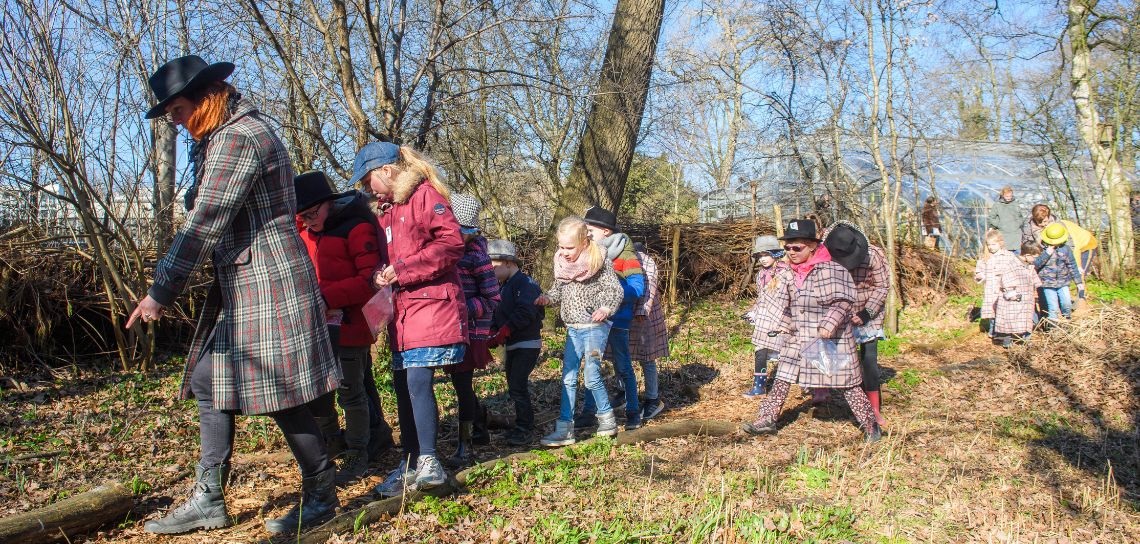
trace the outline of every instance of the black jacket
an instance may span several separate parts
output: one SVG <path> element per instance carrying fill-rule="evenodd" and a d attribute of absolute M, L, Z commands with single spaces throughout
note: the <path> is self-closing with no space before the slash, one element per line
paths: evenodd
<path fill-rule="evenodd" d="M 511 331 L 505 344 L 512 344 L 522 341 L 539 339 L 546 308 L 535 305 L 534 301 L 542 294 L 542 290 L 534 280 L 520 270 L 500 286 L 501 301 L 495 311 L 492 323 L 492 331 L 497 332 L 503 325 L 507 325 Z"/>

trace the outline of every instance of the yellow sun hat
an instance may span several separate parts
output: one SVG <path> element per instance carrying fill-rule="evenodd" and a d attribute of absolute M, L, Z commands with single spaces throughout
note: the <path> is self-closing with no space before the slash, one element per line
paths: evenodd
<path fill-rule="evenodd" d="M 1057 246 L 1064 244 L 1068 239 L 1069 235 L 1067 230 L 1063 224 L 1058 221 L 1047 226 L 1042 233 L 1042 242 L 1045 244 Z"/>

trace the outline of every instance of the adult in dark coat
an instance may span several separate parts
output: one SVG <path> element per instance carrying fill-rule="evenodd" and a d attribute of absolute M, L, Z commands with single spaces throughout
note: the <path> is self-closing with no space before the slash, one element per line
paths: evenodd
<path fill-rule="evenodd" d="M 213 258 L 215 280 L 209 291 L 188 355 L 180 395 L 198 400 L 201 448 L 195 491 L 188 501 L 162 518 L 145 523 L 147 532 L 170 534 L 229 525 L 223 493 L 233 447 L 235 414 L 270 415 L 281 429 L 301 469 L 304 511 L 297 504 L 284 518 L 265 521 L 270 533 L 288 532 L 331 515 L 338 504 L 334 483 L 335 471 L 326 454 L 320 431 L 306 403 L 337 388 L 341 377 L 325 323 L 325 304 L 319 294 L 314 268 L 296 231 L 293 174 L 288 154 L 267 120 L 224 79 L 235 69 L 232 63 L 208 64 L 197 56 L 186 56 L 165 63 L 148 80 L 158 101 L 146 118 L 169 115 L 174 123 L 186 128 L 194 140 L 191 155 L 194 184 L 187 193 L 187 221 L 156 268 L 152 287 L 128 319 L 127 327 L 157 320 L 185 288 L 188 280 L 208 256 Z"/>

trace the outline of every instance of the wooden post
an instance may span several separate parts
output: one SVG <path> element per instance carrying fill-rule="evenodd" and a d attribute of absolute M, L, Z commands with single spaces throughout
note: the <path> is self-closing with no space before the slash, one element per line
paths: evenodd
<path fill-rule="evenodd" d="M 781 207 L 777 204 L 773 206 L 773 213 L 775 224 L 777 238 L 783 236 L 783 224 Z"/>
<path fill-rule="evenodd" d="M 673 237 L 671 251 L 671 271 L 668 289 L 669 293 L 669 303 L 671 307 L 676 304 L 676 293 L 677 279 L 679 268 L 679 256 L 680 246 L 681 228 L 679 225 L 674 227 L 673 232 Z"/>

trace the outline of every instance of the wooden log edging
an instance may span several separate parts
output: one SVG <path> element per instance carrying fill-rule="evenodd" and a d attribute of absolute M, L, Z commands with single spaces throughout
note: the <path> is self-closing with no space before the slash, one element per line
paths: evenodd
<path fill-rule="evenodd" d="M 363 527 L 381 520 L 385 515 L 394 516 L 406 508 L 430 495 L 440 497 L 455 494 L 465 487 L 469 476 L 476 470 L 488 469 L 501 462 L 524 461 L 538 457 L 537 452 L 533 451 L 515 453 L 501 458 L 485 461 L 458 473 L 445 484 L 429 493 L 414 491 L 402 497 L 396 497 L 370 502 L 357 509 L 339 514 L 326 523 L 303 534 L 296 540 L 300 544 L 322 544 L 336 534 L 351 533 L 359 527 Z M 680 436 L 724 436 L 736 432 L 738 424 L 726 421 L 697 419 L 665 422 L 618 434 L 614 441 L 615 445 L 631 445 Z M 555 448 L 543 451 L 557 451 L 564 448 Z"/>
<path fill-rule="evenodd" d="M 134 506 L 134 496 L 130 489 L 120 483 L 109 483 L 35 510 L 0 519 L 0 542 L 15 544 L 35 542 L 52 542 L 91 532 L 109 522 L 122 520 Z"/>

